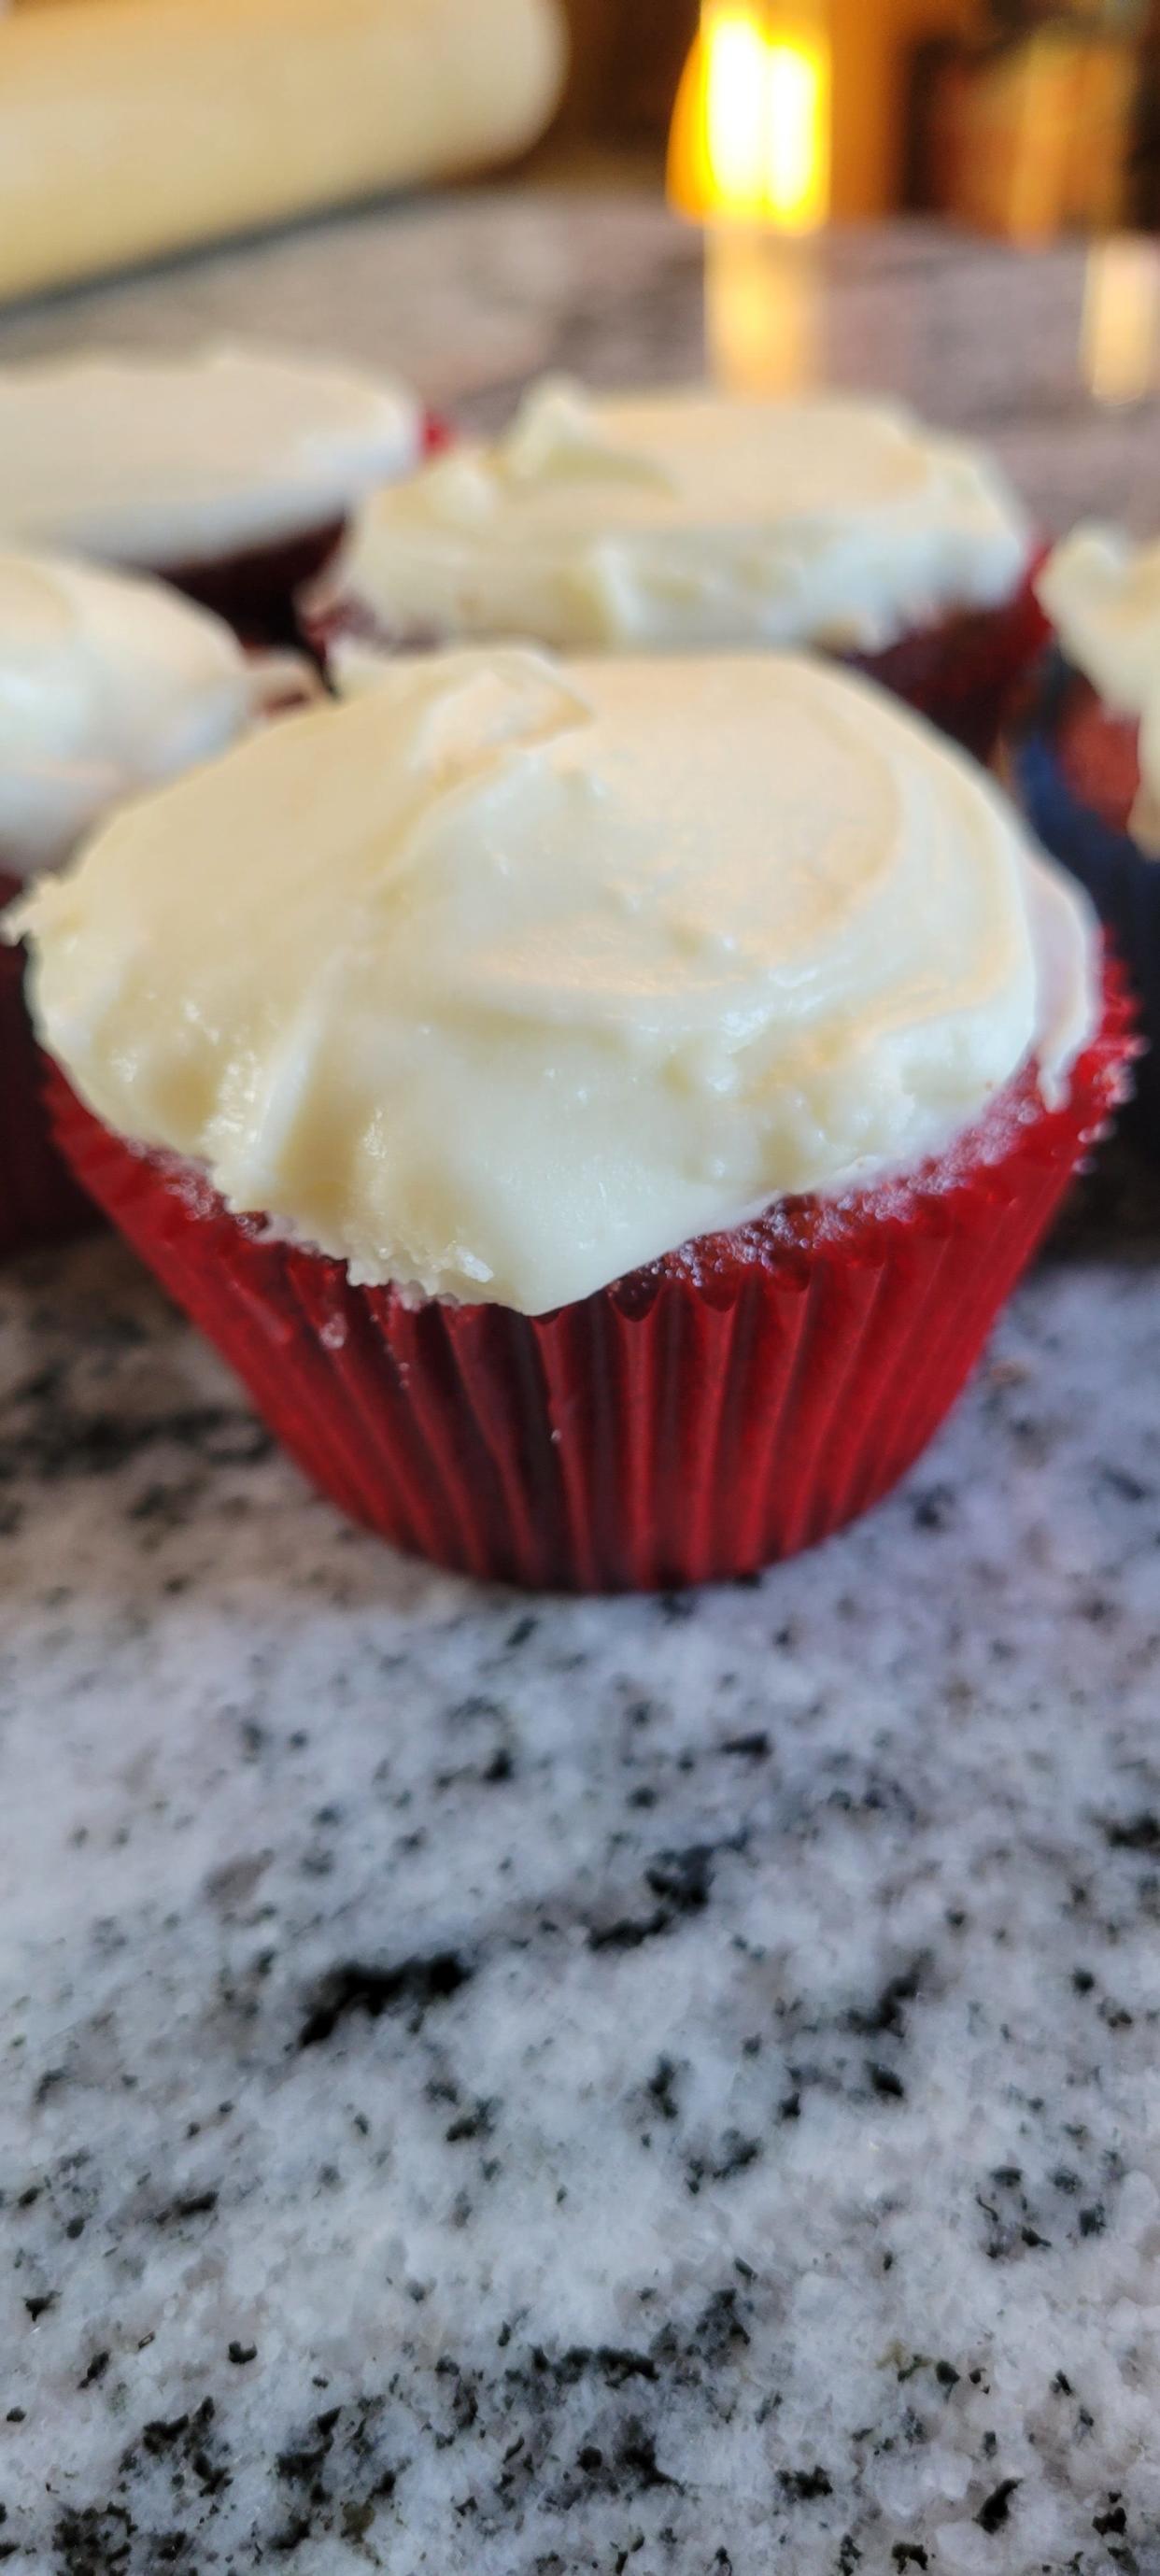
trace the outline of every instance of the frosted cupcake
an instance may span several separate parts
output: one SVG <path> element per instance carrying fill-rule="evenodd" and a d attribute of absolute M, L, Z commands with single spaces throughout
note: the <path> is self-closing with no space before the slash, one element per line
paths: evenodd
<path fill-rule="evenodd" d="M 373 489 L 411 471 L 427 445 L 429 431 L 415 399 L 396 382 L 258 348 L 226 345 L 204 348 L 180 359 L 101 355 L 0 370 L 0 540 L 25 546 L 59 548 L 117 565 L 158 572 L 255 639 L 289 634 L 292 592 L 320 568 L 338 543 L 350 513 Z"/>
<path fill-rule="evenodd" d="M 67 878 L 45 884 L 17 917 L 33 945 L 36 1025 L 58 1065 L 57 1132 L 78 1174 L 238 1371 L 277 1436 L 335 1502 L 401 1546 L 469 1571 L 541 1586 L 642 1587 L 742 1573 L 826 1535 L 889 1491 L 941 1422 L 1080 1158 L 1119 1094 L 1129 1044 L 1085 900 L 1033 850 L 994 783 L 864 681 L 786 656 L 555 662 L 516 648 L 398 660 L 378 687 L 344 705 L 291 718 L 111 824 Z"/>
<path fill-rule="evenodd" d="M 1013 784 L 1040 837 L 1089 892 L 1138 991 L 1148 1046 L 1137 1075 L 1136 1125 L 1160 1148 L 1160 729 L 1160 544 L 1139 548 L 1113 529 L 1090 527 L 1079 530 L 1053 553 L 1040 578 L 1038 591 L 1058 637 L 1009 737 L 1008 761 Z"/>
<path fill-rule="evenodd" d="M 310 677 L 293 656 L 246 658 L 229 627 L 156 583 L 102 572 L 59 558 L 0 553 L 0 902 L 10 899 L 29 878 L 59 866 L 114 805 L 225 749 L 259 713 L 310 691 Z M 52 1145 L 40 1093 L 40 1064 L 23 999 L 21 953 L 0 947 L 0 1254 L 72 1231 L 82 1209 L 92 1214 Z"/>
<path fill-rule="evenodd" d="M 836 396 L 800 402 L 744 402 L 697 391 L 598 401 L 552 380 L 532 390 L 505 436 L 493 446 L 462 445 L 399 488 L 372 496 L 359 513 L 344 548 L 302 601 L 309 630 L 324 644 L 345 629 L 385 648 L 458 640 L 526 636 L 561 652 L 699 652 L 772 646 L 819 649 L 862 667 L 978 752 L 990 751 L 1001 709 L 1044 631 L 1029 585 L 1033 539 L 1022 510 L 983 450 L 930 430 L 900 407 Z"/>

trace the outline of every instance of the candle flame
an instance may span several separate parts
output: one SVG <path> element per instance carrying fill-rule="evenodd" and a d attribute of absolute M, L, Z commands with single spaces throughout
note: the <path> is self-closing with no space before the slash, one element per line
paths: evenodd
<path fill-rule="evenodd" d="M 680 212 L 699 220 L 717 216 L 788 232 L 807 232 L 826 220 L 830 191 L 830 52 L 819 0 L 796 0 L 796 5 L 768 7 L 757 0 L 702 0 L 700 28 L 682 79 L 670 141 L 668 181 L 670 199 Z"/>

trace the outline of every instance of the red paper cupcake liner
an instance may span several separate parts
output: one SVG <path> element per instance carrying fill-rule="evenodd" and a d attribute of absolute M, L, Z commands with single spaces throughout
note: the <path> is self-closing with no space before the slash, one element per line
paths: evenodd
<path fill-rule="evenodd" d="M 1020 684 L 1040 653 L 1048 628 L 1033 587 L 1038 558 L 1012 600 L 994 609 L 958 613 L 907 636 L 881 653 L 843 657 L 848 667 L 877 682 L 982 761 L 989 761 Z M 362 643 L 385 653 L 434 650 L 443 639 L 430 630 L 391 633 L 354 594 L 319 609 L 310 605 L 310 583 L 304 583 L 298 604 L 299 632 L 325 670 L 330 652 L 340 642 Z"/>
<path fill-rule="evenodd" d="M 158 575 L 189 597 L 226 620 L 247 644 L 288 643 L 298 639 L 294 597 L 317 579 L 340 546 L 348 522 L 341 513 L 295 538 L 252 548 L 214 561 L 157 566 Z M 424 417 L 421 453 L 425 458 L 442 451 L 452 441 L 449 426 L 430 413 Z"/>
<path fill-rule="evenodd" d="M 467 1573 L 552 1590 L 652 1589 L 741 1575 L 825 1538 L 884 1496 L 917 1458 L 961 1390 L 1006 1296 L 1038 1244 L 1078 1163 L 1124 1093 L 1133 1044 L 1124 990 L 1109 971 L 1103 1028 L 1073 1072 L 1067 1104 L 1048 1111 L 1028 1071 L 954 1153 L 903 1182 L 836 1202 L 787 1200 L 747 1227 L 702 1239 L 582 1301 L 536 1319 L 496 1306 L 407 1301 L 390 1288 L 353 1288 L 343 1264 L 271 1238 L 258 1220 L 235 1217 L 192 1167 L 124 1144 L 83 1108 L 58 1073 L 50 1084 L 57 1134 L 74 1170 L 238 1373 L 268 1425 L 309 1477 L 347 1513 L 403 1549 Z"/>
<path fill-rule="evenodd" d="M 57 1149 L 43 1093 L 44 1065 L 29 1018 L 23 991 L 24 951 L 0 946 L 0 1261 L 22 1251 L 69 1238 L 97 1222 L 97 1210 Z M 0 909 L 19 891 L 16 881 L 0 875 Z"/>

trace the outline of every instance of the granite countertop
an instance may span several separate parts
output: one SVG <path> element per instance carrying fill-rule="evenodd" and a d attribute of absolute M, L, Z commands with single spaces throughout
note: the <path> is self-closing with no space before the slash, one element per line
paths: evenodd
<path fill-rule="evenodd" d="M 845 1539 L 750 1586 L 643 1602 L 567 1603 L 486 1592 L 395 1558 L 339 1521 L 273 1452 L 220 1367 L 108 1237 L 0 1272 L 0 1980 L 0 2557 L 20 2576 L 131 2576 L 282 2567 L 310 2576 L 895 2576 L 1155 2576 L 1160 2567 L 1160 1295 L 1160 1182 L 1117 1149 L 1013 1309 L 970 1396 L 900 1496 Z M 495 197 L 357 219 L 8 318 L 0 357 L 95 337 L 160 341 L 228 323 L 403 361 L 432 396 L 488 420 L 545 359 L 610 379 L 690 372 L 701 347 L 697 246 L 647 202 Z M 838 239 L 819 256 L 820 341 L 834 374 L 903 383 L 947 419 L 992 431 L 1048 522 L 1084 505 L 1148 507 L 1156 406 L 1100 413 L 1075 371 L 1084 264 L 1071 249 L 1028 260 L 920 231 Z"/>

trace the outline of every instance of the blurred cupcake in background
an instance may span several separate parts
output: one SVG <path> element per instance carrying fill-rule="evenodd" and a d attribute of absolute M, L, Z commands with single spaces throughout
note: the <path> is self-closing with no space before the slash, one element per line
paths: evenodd
<path fill-rule="evenodd" d="M 7 902 L 32 878 L 67 861 L 86 834 L 116 805 L 225 748 L 260 714 L 313 692 L 311 674 L 295 655 L 247 657 L 227 625 L 152 581 L 98 571 L 64 558 L 0 553 L 0 903 Z M 0 1254 L 67 1234 L 91 1211 L 52 1145 L 41 1095 L 41 1064 L 23 999 L 23 956 L 18 948 L 0 947 Z"/>
<path fill-rule="evenodd" d="M 562 652 L 700 652 L 774 646 L 819 649 L 865 670 L 979 754 L 988 754 L 1013 685 L 1042 639 L 1044 625 L 1029 583 L 1034 543 L 1025 515 L 984 450 L 928 429 L 902 407 L 841 396 L 777 403 L 735 400 L 707 391 L 599 399 L 552 379 L 531 389 L 508 432 L 491 447 L 470 443 L 362 507 L 344 546 L 301 602 L 308 632 L 324 648 L 344 631 L 388 649 L 464 640 L 525 637 Z"/>
<path fill-rule="evenodd" d="M 68 876 L 37 888 L 15 919 L 32 944 L 35 1021 L 52 1056 L 56 1131 L 78 1175 L 239 1373 L 275 1434 L 335 1503 L 400 1546 L 475 1574 L 546 1587 L 619 1590 L 738 1575 L 828 1535 L 885 1494 L 923 1449 L 963 1385 L 1000 1307 L 1122 1090 L 1131 1043 L 1085 898 L 1033 850 L 1001 792 L 976 766 L 860 678 L 790 656 L 608 657 L 563 665 L 530 649 L 491 648 L 395 659 L 351 702 L 293 716 L 112 821 Z"/>
<path fill-rule="evenodd" d="M 11 544 L 63 550 L 158 574 L 224 617 L 249 641 L 289 639 L 294 590 L 324 565 L 354 508 L 374 489 L 411 470 L 440 435 L 411 394 L 396 382 L 253 346 L 222 344 L 178 358 L 97 355 L 0 369 L 0 539 Z"/>
<path fill-rule="evenodd" d="M 1160 1148 L 1160 546 L 1139 547 L 1112 528 L 1081 527 L 1054 551 L 1039 577 L 1039 595 L 1056 638 L 1010 732 L 1005 759 L 1009 777 L 1039 838 L 1087 889 L 1138 992 L 1147 1047 L 1137 1072 L 1134 1124 L 1153 1146 Z"/>

